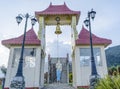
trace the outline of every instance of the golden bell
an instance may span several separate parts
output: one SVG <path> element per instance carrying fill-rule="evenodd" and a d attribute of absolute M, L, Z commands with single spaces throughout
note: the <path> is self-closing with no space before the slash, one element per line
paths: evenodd
<path fill-rule="evenodd" d="M 63 32 L 61 31 L 60 28 L 59 24 L 57 24 L 55 34 L 59 35 L 60 34 Z"/>

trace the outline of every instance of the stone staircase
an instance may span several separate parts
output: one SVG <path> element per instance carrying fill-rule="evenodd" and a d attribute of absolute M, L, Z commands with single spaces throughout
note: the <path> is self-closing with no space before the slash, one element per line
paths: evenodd
<path fill-rule="evenodd" d="M 75 89 L 75 88 L 67 84 L 63 84 L 59 83 L 61 84 L 54 83 L 52 84 L 47 85 L 43 88 L 41 89 Z"/>

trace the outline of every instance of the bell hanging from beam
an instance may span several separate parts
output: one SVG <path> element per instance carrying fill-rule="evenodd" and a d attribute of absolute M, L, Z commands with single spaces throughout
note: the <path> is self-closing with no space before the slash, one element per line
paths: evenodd
<path fill-rule="evenodd" d="M 55 35 L 56 34 L 58 35 L 62 33 L 61 29 L 60 31 L 60 27 L 59 22 L 56 27 Z"/>

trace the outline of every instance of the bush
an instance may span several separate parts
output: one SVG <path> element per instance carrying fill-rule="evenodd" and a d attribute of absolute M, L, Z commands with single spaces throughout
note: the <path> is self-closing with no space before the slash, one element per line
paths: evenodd
<path fill-rule="evenodd" d="M 116 66 L 113 66 L 109 68 L 108 69 L 108 74 L 112 76 L 112 75 L 116 74 L 116 73 L 120 75 L 120 65 Z"/>
<path fill-rule="evenodd" d="M 118 65 L 117 68 L 117 70 L 120 76 L 120 65 Z"/>
<path fill-rule="evenodd" d="M 108 69 L 108 73 L 109 75 L 113 75 L 113 73 L 117 71 L 117 67 L 113 66 L 109 68 Z"/>
<path fill-rule="evenodd" d="M 106 76 L 105 78 L 98 80 L 100 81 L 96 84 L 96 88 L 94 89 L 120 89 L 120 75 L 117 74 L 116 76 Z"/>

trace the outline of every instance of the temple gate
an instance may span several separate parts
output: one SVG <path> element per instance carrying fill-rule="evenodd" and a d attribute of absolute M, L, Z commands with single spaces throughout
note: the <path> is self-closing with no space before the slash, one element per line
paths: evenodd
<path fill-rule="evenodd" d="M 25 51 L 24 58 L 25 64 L 24 62 L 23 74 L 25 78 L 25 88 L 28 89 L 42 89 L 40 88 L 44 87 L 44 68 L 46 52 L 45 53 L 46 42 L 45 44 L 46 38 L 46 26 L 54 25 L 58 26 L 59 29 L 61 25 L 67 25 L 71 26 L 71 34 L 72 58 L 72 66 L 73 82 L 73 86 L 77 88 L 78 87 L 88 87 L 89 85 L 89 78 L 91 70 L 90 63 L 90 49 L 89 44 L 90 46 L 89 35 L 89 31 L 83 27 L 79 35 L 78 34 L 76 26 L 78 23 L 80 15 L 80 11 L 75 11 L 71 10 L 67 7 L 65 3 L 62 5 L 52 5 L 52 3 L 50 3 L 49 7 L 46 9 L 42 11 L 36 11 L 35 14 L 39 24 L 38 36 L 37 37 L 32 27 L 26 34 Z M 11 80 L 16 73 L 18 65 L 18 61 L 21 48 L 20 50 L 20 48 L 22 43 L 22 39 L 23 35 L 19 36 L 19 37 L 6 40 L 4 40 L 3 39 L 2 44 L 10 49 L 10 54 L 9 59 L 7 72 L 6 76 L 5 89 L 9 89 L 10 87 Z M 93 47 L 95 54 L 97 69 L 100 76 L 102 77 L 106 76 L 107 72 L 107 69 L 106 60 L 104 48 L 111 44 L 111 40 L 95 36 L 96 35 L 92 34 L 93 40 Z M 69 80 L 65 80 L 65 82 L 67 81 Z M 54 82 L 54 81 L 55 80 L 51 81 Z"/>
<path fill-rule="evenodd" d="M 59 20 L 59 24 L 60 26 L 63 25 L 70 25 L 71 27 L 71 42 L 73 59 L 75 59 L 74 56 L 75 58 L 74 54 L 75 50 L 75 41 L 76 41 L 78 37 L 78 33 L 76 27 L 77 23 L 78 24 L 80 13 L 80 11 L 75 11 L 71 10 L 67 7 L 65 3 L 62 5 L 52 5 L 52 3 L 50 3 L 49 7 L 46 9 L 42 11 L 36 11 L 35 14 L 37 18 L 39 23 L 39 27 L 38 36 L 41 41 L 41 45 L 42 59 L 41 61 L 45 61 L 45 38 L 46 40 L 45 35 L 45 31 L 46 31 L 45 27 L 48 26 L 54 25 L 58 25 L 57 21 L 58 22 Z M 43 75 L 44 62 L 40 62 L 43 63 L 42 65 L 41 63 L 41 82 L 42 86 L 44 84 L 43 77 L 45 75 Z M 73 81 L 74 83 L 74 77 L 76 76 L 73 71 Z M 73 66 L 73 70 L 74 70 L 74 64 Z"/>

